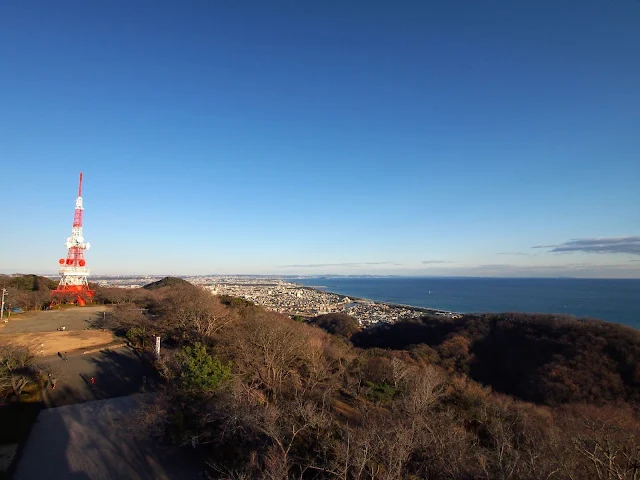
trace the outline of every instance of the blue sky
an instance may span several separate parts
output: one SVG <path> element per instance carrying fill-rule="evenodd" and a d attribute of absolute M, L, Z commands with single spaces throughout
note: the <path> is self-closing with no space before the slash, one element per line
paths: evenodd
<path fill-rule="evenodd" d="M 3 227 L 0 232 L 0 271 L 55 272 L 71 227 L 78 171 L 85 172 L 85 237 L 93 244 L 86 261 L 95 274 L 140 273 L 381 274 L 446 275 L 640 277 L 640 4 L 639 0 L 347 2 L 72 1 L 4 1 L 0 7 L 0 168 Z"/>

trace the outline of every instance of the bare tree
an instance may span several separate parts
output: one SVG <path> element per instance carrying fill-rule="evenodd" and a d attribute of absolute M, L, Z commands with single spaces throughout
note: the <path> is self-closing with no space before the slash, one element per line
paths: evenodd
<path fill-rule="evenodd" d="M 402 379 L 402 385 L 405 391 L 402 401 L 404 407 L 409 415 L 424 415 L 444 395 L 446 386 L 446 376 L 439 368 L 432 366 L 428 366 L 423 368 L 415 367 L 411 370 L 407 370 Z"/>
<path fill-rule="evenodd" d="M 563 426 L 570 435 L 575 451 L 578 455 L 578 461 L 570 468 L 576 473 L 581 473 L 595 479 L 601 479 L 636 480 L 640 478 L 640 424 L 634 411 L 630 408 L 598 407 L 585 405 L 574 407 L 565 414 Z"/>
<path fill-rule="evenodd" d="M 310 328 L 282 318 L 277 314 L 264 312 L 238 324 L 224 339 L 224 348 L 228 356 L 234 359 L 237 373 L 243 376 L 250 385 L 261 389 L 272 398 L 277 398 L 283 391 L 287 387 L 295 388 L 295 384 L 300 380 L 300 376 L 296 373 L 306 362 L 310 347 Z"/>
<path fill-rule="evenodd" d="M 168 329 L 173 329 L 181 338 L 194 337 L 199 340 L 203 337 L 211 337 L 224 327 L 237 319 L 234 313 L 223 305 L 218 298 L 205 289 L 189 285 L 172 288 L 161 303 L 160 314 Z"/>
<path fill-rule="evenodd" d="M 0 400 L 4 401 L 12 392 L 19 400 L 24 388 L 29 384 L 37 381 L 37 374 L 33 367 L 35 356 L 31 351 L 23 347 L 0 346 Z"/>

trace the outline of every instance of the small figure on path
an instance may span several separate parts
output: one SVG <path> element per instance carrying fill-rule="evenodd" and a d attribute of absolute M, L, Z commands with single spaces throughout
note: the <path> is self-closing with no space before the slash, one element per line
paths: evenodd
<path fill-rule="evenodd" d="M 53 389 L 57 388 L 56 387 L 56 385 L 57 381 L 56 378 L 51 378 L 52 388 Z"/>
<path fill-rule="evenodd" d="M 95 378 L 93 377 L 90 378 L 90 383 L 93 385 L 95 385 Z"/>

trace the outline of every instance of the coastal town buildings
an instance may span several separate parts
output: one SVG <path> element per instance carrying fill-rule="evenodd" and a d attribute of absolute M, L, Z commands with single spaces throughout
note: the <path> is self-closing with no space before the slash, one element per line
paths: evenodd
<path fill-rule="evenodd" d="M 196 285 L 202 286 L 216 295 L 227 295 L 244 299 L 268 309 L 291 316 L 309 317 L 336 312 L 345 313 L 357 319 L 363 327 L 381 322 L 391 323 L 407 319 L 420 317 L 429 314 L 457 318 L 458 314 L 441 310 L 398 305 L 362 299 L 352 298 L 347 296 L 297 284 L 290 279 L 249 276 L 214 275 L 184 277 L 184 279 Z M 99 285 L 135 288 L 159 280 L 162 276 L 128 276 L 126 277 L 102 277 L 96 280 Z"/>

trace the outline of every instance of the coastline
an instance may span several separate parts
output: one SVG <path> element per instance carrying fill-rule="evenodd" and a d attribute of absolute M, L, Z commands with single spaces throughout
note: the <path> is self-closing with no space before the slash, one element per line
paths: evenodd
<path fill-rule="evenodd" d="M 384 305 L 390 308 L 409 310 L 422 313 L 443 316 L 447 316 L 453 318 L 466 314 L 468 312 L 457 312 L 440 309 L 398 303 L 382 301 L 348 295 L 341 293 L 328 290 L 320 286 L 312 286 L 291 282 L 299 288 L 312 290 L 321 293 L 334 295 L 342 299 L 347 298 L 354 302 L 367 303 L 377 305 Z"/>
<path fill-rule="evenodd" d="M 436 295 L 431 297 L 430 285 L 417 285 L 406 281 L 390 284 L 378 284 L 376 288 L 364 288 L 355 281 L 342 285 L 338 282 L 325 282 L 321 279 L 306 279 L 306 284 L 274 278 L 258 279 L 254 278 L 224 277 L 209 280 L 204 286 L 216 294 L 225 294 L 245 299 L 265 308 L 291 316 L 311 317 L 332 313 L 345 313 L 355 318 L 363 327 L 378 323 L 392 323 L 426 316 L 454 319 L 473 314 L 511 312 L 563 315 L 579 318 L 594 318 L 638 328 L 637 321 L 625 321 L 615 318 L 616 315 L 595 315 L 591 312 L 579 312 L 580 307 L 585 310 L 589 301 L 594 311 L 601 307 L 592 300 L 593 289 L 581 285 L 578 289 L 566 292 L 546 283 L 536 290 L 536 282 L 524 289 L 520 285 L 502 281 L 489 281 L 489 288 L 470 288 L 466 285 L 446 285 L 449 289 L 436 288 Z M 616 295 L 622 300 L 626 299 L 624 291 L 606 290 L 607 298 L 603 308 L 611 310 Z M 470 308 L 451 309 L 437 308 L 425 303 L 445 299 L 453 306 L 457 305 L 456 300 L 465 299 L 458 306 Z M 577 308 L 569 310 L 564 304 L 572 301 Z M 399 300 L 407 299 L 407 304 L 400 301 L 383 301 L 384 297 Z M 350 295 L 344 291 L 351 291 L 361 295 Z M 532 295 L 537 291 L 541 292 L 541 296 Z M 369 295 L 375 296 L 381 300 L 371 299 Z"/>
<path fill-rule="evenodd" d="M 291 316 L 314 317 L 319 315 L 335 313 L 344 313 L 353 317 L 364 327 L 379 323 L 394 323 L 399 321 L 419 318 L 428 315 L 436 315 L 448 318 L 457 318 L 462 315 L 441 309 L 378 301 L 329 291 L 322 286 L 316 285 L 303 285 L 289 281 L 266 279 L 259 281 L 255 279 L 225 279 L 225 281 L 209 284 L 205 287 L 217 295 L 225 294 L 245 299 L 270 310 Z"/>
<path fill-rule="evenodd" d="M 321 289 L 329 292 L 352 293 L 360 297 L 377 299 L 381 303 L 392 305 L 403 305 L 416 311 L 420 308 L 426 315 L 449 311 L 453 314 L 475 314 L 513 312 L 560 315 L 578 318 L 596 319 L 621 324 L 640 329 L 640 304 L 636 300 L 640 295 L 640 279 L 606 279 L 486 278 L 396 278 L 392 279 L 307 277 L 294 281 L 307 285 L 328 287 Z"/>

